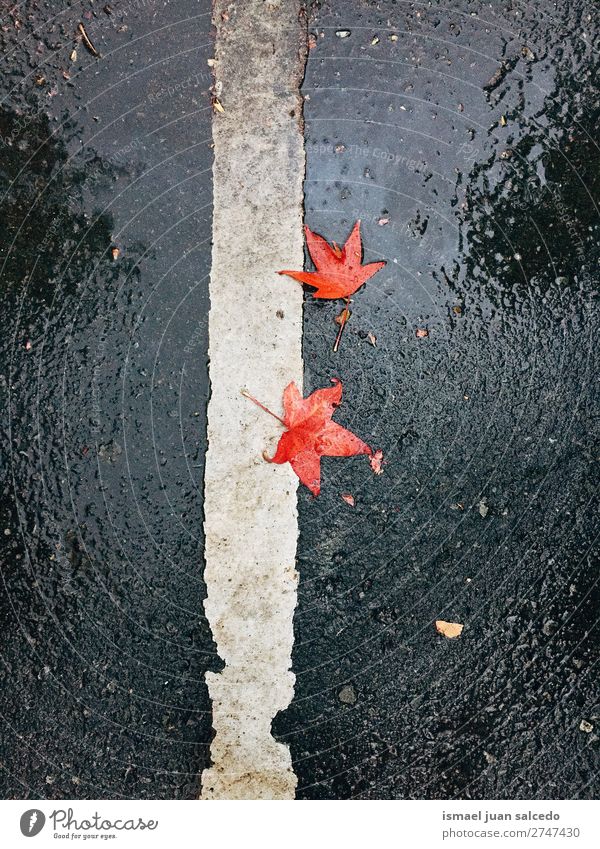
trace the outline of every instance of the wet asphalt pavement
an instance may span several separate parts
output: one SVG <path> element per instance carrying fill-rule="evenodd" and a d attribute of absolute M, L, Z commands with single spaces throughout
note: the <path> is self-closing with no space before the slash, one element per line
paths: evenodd
<path fill-rule="evenodd" d="M 305 300 L 305 390 L 342 378 L 345 398 L 335 418 L 385 455 L 384 475 L 374 477 L 364 459 L 323 461 L 323 487 L 317 501 L 301 488 L 295 701 L 274 723 L 276 735 L 290 745 L 301 798 L 588 798 L 598 793 L 598 471 L 597 306 L 600 95 L 597 86 L 598 9 L 590 4 L 407 4 L 328 0 L 310 11 L 311 48 L 304 84 L 307 158 L 306 223 L 341 243 L 360 216 L 367 260 L 387 259 L 388 265 L 357 294 L 338 355 L 331 352 L 340 304 Z M 210 269 L 211 207 L 210 78 L 206 61 L 212 54 L 209 2 L 111 3 L 112 11 L 55 1 L 38 4 L 30 14 L 2 13 L 0 144 L 2 429 L 8 447 L 2 462 L 2 558 L 0 702 L 2 729 L 0 794 L 5 798 L 193 798 L 207 758 L 212 722 L 203 673 L 220 665 L 202 615 L 202 467 L 205 444 L 207 275 Z M 461 639 L 449 641 L 434 632 L 435 618 L 464 623 Z M 100 60 L 76 39 L 82 21 Z M 354 509 L 340 494 L 353 493 Z"/>
<path fill-rule="evenodd" d="M 2 13 L 3 82 L 0 136 L 2 243 L 2 362 L 3 434 L 10 448 L 3 461 L 2 498 L 1 693 L 2 739 L 0 791 L 1 797 L 96 798 L 190 798 L 198 795 L 198 773 L 206 764 L 212 722 L 203 673 L 218 666 L 210 633 L 202 616 L 202 468 L 205 445 L 207 287 L 211 232 L 211 114 L 207 58 L 213 54 L 209 2 L 113 3 L 110 16 L 97 5 L 53 2 L 39 4 L 29 15 Z M 101 58 L 94 57 L 76 35 L 80 21 Z"/>
<path fill-rule="evenodd" d="M 331 352 L 339 303 L 306 300 L 304 333 L 305 390 L 323 386 L 335 375 L 344 381 L 344 400 L 336 418 L 387 457 L 383 476 L 374 477 L 364 460 L 324 460 L 322 492 L 316 502 L 304 488 L 300 493 L 299 602 L 295 625 L 296 698 L 290 710 L 275 723 L 279 736 L 291 745 L 301 798 L 566 798 L 597 795 L 599 702 L 598 690 L 598 386 L 599 154 L 600 106 L 597 76 L 598 10 L 586 3 L 530 4 L 404 4 L 325 0 L 309 22 L 313 43 L 304 84 L 307 151 L 306 220 L 311 228 L 342 244 L 356 218 L 362 218 L 366 261 L 386 259 L 389 264 L 358 293 L 338 356 Z M 435 618 L 465 624 L 461 639 L 449 641 L 435 633 Z M 341 501 L 341 492 L 355 495 L 354 509 Z M 582 719 L 595 729 L 580 731 Z"/>

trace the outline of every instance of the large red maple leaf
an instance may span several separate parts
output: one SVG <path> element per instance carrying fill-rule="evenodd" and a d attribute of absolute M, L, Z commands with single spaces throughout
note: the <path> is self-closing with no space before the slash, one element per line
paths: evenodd
<path fill-rule="evenodd" d="M 384 261 L 362 264 L 362 256 L 363 252 L 359 220 L 355 224 L 351 233 L 343 247 L 339 248 L 335 242 L 331 245 L 322 237 L 305 226 L 306 240 L 310 256 L 316 268 L 314 272 L 283 270 L 279 274 L 289 276 L 298 281 L 314 287 L 316 291 L 312 293 L 315 298 L 328 299 L 348 298 L 353 294 L 369 279 L 386 264 Z"/>
<path fill-rule="evenodd" d="M 304 400 L 295 383 L 291 382 L 283 392 L 284 418 L 277 417 L 288 430 L 280 438 L 274 457 L 263 455 L 268 462 L 282 464 L 288 461 L 302 483 L 308 487 L 316 497 L 320 491 L 320 461 L 322 456 L 344 457 L 365 454 L 372 456 L 373 452 L 370 447 L 350 431 L 332 421 L 334 411 L 341 401 L 342 391 L 342 383 L 335 378 L 333 387 L 316 390 Z M 271 411 L 247 393 L 244 394 L 272 415 Z"/>

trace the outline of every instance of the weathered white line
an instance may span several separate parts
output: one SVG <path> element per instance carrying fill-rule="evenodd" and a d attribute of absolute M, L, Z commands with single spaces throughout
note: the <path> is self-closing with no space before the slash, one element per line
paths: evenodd
<path fill-rule="evenodd" d="M 220 674 L 207 673 L 215 733 L 211 749 L 212 767 L 202 775 L 202 798 L 293 798 L 296 784 L 288 748 L 271 737 L 271 720 L 293 697 L 294 677 L 290 670 L 297 583 L 295 564 L 297 538 L 296 479 L 288 466 L 273 466 L 263 461 L 262 451 L 274 449 L 281 427 L 239 393 L 245 388 L 276 412 L 281 410 L 282 389 L 291 380 L 302 382 L 301 340 L 302 290 L 276 275 L 277 269 L 303 267 L 302 219 L 304 160 L 299 84 L 304 69 L 306 37 L 299 0 L 245 0 L 236 4 L 215 0 L 214 19 L 217 32 L 215 62 L 216 93 L 224 111 L 214 114 L 214 215 L 209 327 L 211 397 L 208 410 L 208 448 L 205 477 L 206 612 L 225 668 Z"/>

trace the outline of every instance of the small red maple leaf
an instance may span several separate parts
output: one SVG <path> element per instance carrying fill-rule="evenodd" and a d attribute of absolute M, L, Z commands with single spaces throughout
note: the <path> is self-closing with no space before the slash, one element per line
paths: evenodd
<path fill-rule="evenodd" d="M 295 383 L 291 382 L 284 391 L 283 398 L 284 414 L 283 418 L 278 417 L 247 393 L 243 394 L 280 420 L 287 430 L 280 438 L 275 454 L 272 458 L 263 455 L 268 462 L 281 464 L 289 462 L 302 483 L 308 487 L 316 497 L 320 491 L 320 460 L 322 456 L 344 457 L 366 454 L 371 457 L 373 453 L 370 447 L 350 431 L 332 421 L 334 411 L 341 401 L 342 391 L 342 383 L 334 378 L 332 388 L 318 389 L 304 400 Z"/>
<path fill-rule="evenodd" d="M 277 273 L 289 276 L 298 281 L 309 285 L 314 288 L 313 297 L 321 299 L 332 299 L 345 298 L 346 308 L 341 315 L 340 325 L 333 351 L 337 352 L 344 328 L 350 316 L 350 296 L 387 263 L 382 261 L 362 265 L 363 248 L 360 232 L 360 219 L 355 224 L 350 235 L 342 249 L 334 242 L 330 245 L 325 239 L 305 226 L 305 232 L 308 250 L 317 271 L 311 272 L 283 270 Z"/>
<path fill-rule="evenodd" d="M 349 298 L 353 294 L 369 279 L 386 264 L 384 261 L 362 264 L 363 251 L 360 230 L 360 220 L 358 220 L 342 249 L 333 241 L 332 246 L 321 236 L 311 231 L 309 227 L 305 226 L 306 240 L 310 256 L 316 268 L 314 272 L 283 270 L 278 274 L 289 276 L 316 289 L 313 294 L 314 298 L 329 299 Z"/>

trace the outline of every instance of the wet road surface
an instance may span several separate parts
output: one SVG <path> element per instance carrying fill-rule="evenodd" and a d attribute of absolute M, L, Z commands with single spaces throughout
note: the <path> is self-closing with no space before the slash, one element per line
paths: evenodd
<path fill-rule="evenodd" d="M 360 216 L 367 260 L 387 259 L 388 265 L 355 296 L 339 355 L 331 351 L 340 304 L 306 299 L 304 332 L 305 391 L 342 378 L 345 398 L 335 419 L 385 454 L 384 474 L 374 478 L 364 460 L 323 460 L 323 487 L 317 502 L 301 488 L 294 703 L 274 721 L 275 734 L 290 746 L 301 798 L 586 798 L 598 793 L 598 446 L 597 335 L 599 100 L 596 77 L 599 11 L 588 4 L 408 4 L 326 0 L 310 13 L 311 47 L 304 84 L 307 158 L 306 223 L 341 243 Z M 3 84 L 0 114 L 2 393 L 2 558 L 0 704 L 2 731 L 0 794 L 6 798 L 194 798 L 208 757 L 212 717 L 203 674 L 221 667 L 202 611 L 202 469 L 205 446 L 207 286 L 211 240 L 210 3 L 131 1 L 104 12 L 90 4 L 40 3 L 31 14 L 1 13 Z M 435 633 L 435 618 L 464 623 L 462 637 L 451 642 Z M 81 22 L 100 58 L 81 44 Z M 340 498 L 352 492 L 354 509 Z"/>
<path fill-rule="evenodd" d="M 91 4 L 42 3 L 31 14 L 2 12 L 3 86 L 0 112 L 2 381 L 3 434 L 9 447 L 2 469 L 3 590 L 0 603 L 1 633 L 2 797 L 63 798 L 194 798 L 199 791 L 198 773 L 207 762 L 212 719 L 203 673 L 219 666 L 202 611 L 202 472 L 205 430 L 207 322 L 211 224 L 211 114 L 207 58 L 212 55 L 210 3 L 112 3 L 111 15 Z M 90 54 L 77 31 L 81 22 L 100 58 Z"/>
<path fill-rule="evenodd" d="M 375 478 L 362 460 L 324 460 L 322 493 L 315 502 L 304 487 L 300 491 L 299 600 L 295 623 L 296 700 L 275 725 L 280 738 L 291 746 L 300 798 L 564 798 L 593 796 L 598 788 L 598 479 L 597 300 L 600 112 L 596 82 L 599 13 L 587 4 L 389 4 L 325 0 L 310 20 L 312 43 L 304 85 L 307 155 L 306 224 L 341 244 L 360 216 L 367 262 L 386 258 L 389 264 L 356 295 L 338 356 L 331 351 L 340 303 L 306 300 L 304 333 L 305 391 L 313 390 L 337 375 L 344 383 L 344 400 L 336 419 L 385 454 L 384 474 Z M 465 624 L 461 639 L 450 641 L 435 633 L 435 618 Z M 343 503 L 341 493 L 354 494 L 356 507 Z"/>

